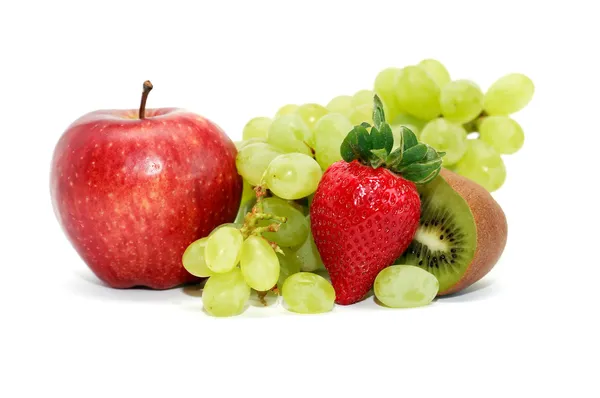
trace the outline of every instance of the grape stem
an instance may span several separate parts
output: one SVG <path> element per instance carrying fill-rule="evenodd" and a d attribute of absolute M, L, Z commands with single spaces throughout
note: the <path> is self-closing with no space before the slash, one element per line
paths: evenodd
<path fill-rule="evenodd" d="M 262 201 L 267 194 L 267 190 L 262 183 L 254 188 L 256 195 L 256 203 L 251 210 L 244 218 L 244 223 L 240 230 L 240 231 L 245 239 L 252 235 L 259 236 L 265 232 L 277 232 L 279 229 L 281 224 L 287 221 L 286 217 L 282 217 L 272 214 L 264 212 Z M 275 242 L 268 241 L 272 248 L 278 253 L 284 254 L 280 247 Z M 271 224 L 266 226 L 257 226 L 259 220 L 268 220 L 275 221 Z"/>
<path fill-rule="evenodd" d="M 259 300 L 263 306 L 267 306 L 268 304 L 265 298 L 268 293 L 268 291 L 257 291 L 257 295 Z"/>

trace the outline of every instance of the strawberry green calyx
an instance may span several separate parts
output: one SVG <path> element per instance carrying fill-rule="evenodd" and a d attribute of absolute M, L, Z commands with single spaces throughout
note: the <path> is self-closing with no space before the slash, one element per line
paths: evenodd
<path fill-rule="evenodd" d="M 358 161 L 373 168 L 384 167 L 400 175 L 404 178 L 418 184 L 424 184 L 434 179 L 440 173 L 444 152 L 438 152 L 433 148 L 423 143 L 419 143 L 415 134 L 409 129 L 403 126 L 398 148 L 392 151 L 394 144 L 394 139 L 390 125 L 386 122 L 382 102 L 376 94 L 374 98 L 373 127 L 368 123 L 362 123 L 354 127 L 348 134 L 342 143 L 340 149 L 341 156 L 347 162 Z"/>

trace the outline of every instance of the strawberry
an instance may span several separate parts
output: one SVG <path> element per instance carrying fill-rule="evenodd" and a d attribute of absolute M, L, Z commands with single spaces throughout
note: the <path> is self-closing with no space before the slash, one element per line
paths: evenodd
<path fill-rule="evenodd" d="M 390 126 L 386 123 L 381 102 L 376 95 L 373 116 L 374 126 L 364 123 L 353 128 L 342 144 L 340 150 L 343 159 L 330 166 L 323 175 L 313 199 L 310 211 L 311 226 L 315 242 L 324 264 L 330 275 L 338 304 L 347 305 L 360 301 L 371 288 L 378 273 L 395 261 L 408 247 L 418 227 L 420 215 L 420 198 L 415 184 L 424 184 L 436 177 L 440 171 L 443 154 L 424 144 L 418 142 L 413 132 L 406 128 L 402 129 L 399 146 L 396 150 L 392 151 L 394 140 Z"/>

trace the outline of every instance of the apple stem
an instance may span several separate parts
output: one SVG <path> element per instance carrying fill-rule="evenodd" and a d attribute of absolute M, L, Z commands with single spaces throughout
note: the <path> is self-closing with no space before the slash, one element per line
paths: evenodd
<path fill-rule="evenodd" d="M 143 91 L 141 99 L 141 102 L 139 110 L 139 119 L 145 119 L 145 110 L 147 99 L 149 93 L 152 89 L 153 87 L 152 83 L 148 80 L 146 80 L 143 84 Z"/>

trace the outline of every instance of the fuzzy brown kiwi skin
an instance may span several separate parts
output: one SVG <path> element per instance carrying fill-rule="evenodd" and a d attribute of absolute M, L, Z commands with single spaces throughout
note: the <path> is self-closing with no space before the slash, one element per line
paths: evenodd
<path fill-rule="evenodd" d="M 506 244 L 508 227 L 505 215 L 502 209 L 485 188 L 466 178 L 446 169 L 442 169 L 440 174 L 449 185 L 467 202 L 473 215 L 476 226 L 477 238 L 475 254 L 470 264 L 461 279 L 455 285 L 437 294 L 440 296 L 452 294 L 464 289 L 484 277 L 496 264 L 503 252 Z"/>

